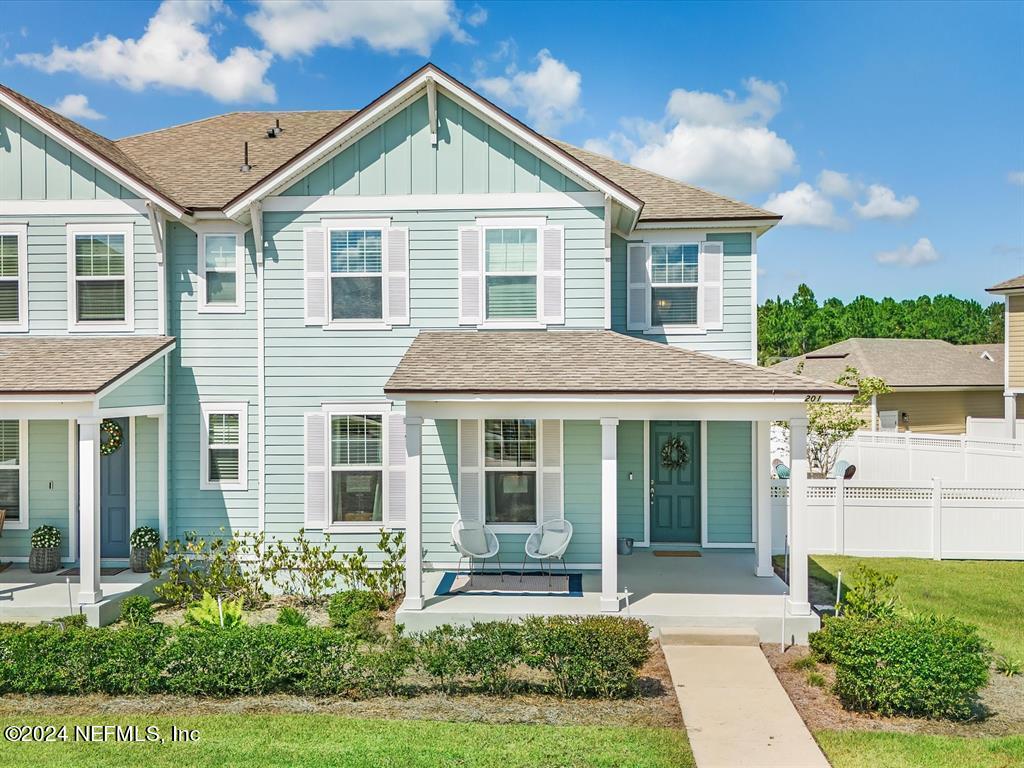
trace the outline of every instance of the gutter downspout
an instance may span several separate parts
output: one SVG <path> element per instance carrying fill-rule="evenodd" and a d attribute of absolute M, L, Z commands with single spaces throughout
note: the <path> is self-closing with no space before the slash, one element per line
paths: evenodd
<path fill-rule="evenodd" d="M 264 268 L 265 264 L 262 214 L 262 201 L 254 201 L 249 208 L 254 241 L 256 261 L 257 293 L 257 410 L 258 480 L 258 531 L 263 532 L 265 528 L 265 355 Z"/>

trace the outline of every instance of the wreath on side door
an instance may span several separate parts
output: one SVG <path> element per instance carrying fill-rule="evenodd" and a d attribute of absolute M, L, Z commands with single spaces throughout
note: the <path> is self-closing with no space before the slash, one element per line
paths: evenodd
<path fill-rule="evenodd" d="M 688 449 L 686 443 L 677 437 L 671 437 L 664 444 L 661 450 L 661 463 L 664 468 L 673 470 L 678 469 L 686 465 L 689 461 Z"/>
<path fill-rule="evenodd" d="M 116 421 L 106 419 L 101 422 L 100 428 L 101 434 L 101 443 L 100 450 L 102 455 L 108 456 L 114 453 L 122 447 L 123 439 L 123 433 L 121 427 Z"/>

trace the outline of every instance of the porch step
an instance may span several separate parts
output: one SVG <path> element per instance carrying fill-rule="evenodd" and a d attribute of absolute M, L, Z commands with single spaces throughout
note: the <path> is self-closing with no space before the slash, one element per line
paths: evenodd
<path fill-rule="evenodd" d="M 659 631 L 661 646 L 752 646 L 757 647 L 760 643 L 760 635 L 754 628 L 740 627 L 662 627 Z"/>

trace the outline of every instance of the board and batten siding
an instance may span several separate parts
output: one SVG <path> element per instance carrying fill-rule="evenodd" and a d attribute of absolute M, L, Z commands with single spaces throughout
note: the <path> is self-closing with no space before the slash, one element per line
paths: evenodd
<path fill-rule="evenodd" d="M 703 465 L 706 473 L 707 511 L 707 542 L 719 544 L 750 544 L 753 536 L 752 527 L 752 448 L 751 423 L 738 421 L 708 421 L 706 425 L 706 454 Z"/>
<path fill-rule="evenodd" d="M 755 285 L 753 271 L 753 235 L 746 232 L 725 233 L 680 231 L 680 243 L 703 239 L 723 242 L 723 326 L 721 330 L 710 330 L 705 333 L 663 335 L 627 330 L 627 242 L 638 242 L 643 239 L 639 234 L 627 240 L 614 233 L 612 238 L 612 329 L 624 333 L 734 360 L 752 362 L 754 328 L 752 294 Z"/>
<path fill-rule="evenodd" d="M 187 530 L 206 535 L 218 535 L 222 527 L 230 531 L 258 529 L 258 457 L 256 284 L 252 232 L 246 232 L 244 268 L 247 312 L 236 314 L 197 314 L 198 266 L 198 235 L 183 225 L 171 222 L 167 228 L 167 249 L 169 264 L 169 333 L 177 338 L 176 348 L 170 353 L 169 408 L 169 536 L 182 538 Z M 227 490 L 200 490 L 200 402 L 248 403 L 248 489 L 243 491 Z M 294 479 L 301 491 L 302 475 L 300 470 Z"/>
<path fill-rule="evenodd" d="M 1007 297 L 1006 305 L 1008 334 L 1006 351 L 1007 357 L 1007 387 L 1011 390 L 1024 391 L 1024 295 L 1012 295 Z"/>

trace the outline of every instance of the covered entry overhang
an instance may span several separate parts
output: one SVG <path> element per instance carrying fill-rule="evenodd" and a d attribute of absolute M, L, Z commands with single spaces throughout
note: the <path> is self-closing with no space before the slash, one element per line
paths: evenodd
<path fill-rule="evenodd" d="M 66 423 L 67 448 L 53 444 L 54 456 L 45 456 L 33 445 L 30 460 L 66 464 L 68 497 L 68 558 L 80 564 L 78 603 L 93 607 L 105 599 L 100 582 L 101 532 L 101 425 L 104 419 L 122 419 L 134 426 L 135 417 L 149 417 L 157 421 L 156 449 L 158 516 L 162 536 L 167 534 L 167 357 L 175 345 L 175 338 L 166 336 L 72 337 L 28 337 L 0 337 L 0 420 L 18 434 L 17 466 L 19 495 L 18 514 L 23 531 L 10 531 L 5 538 L 18 533 L 24 540 L 10 546 L 23 546 L 27 556 L 33 501 L 29 487 L 31 428 L 38 422 L 60 426 L 63 436 Z M 28 589 L 19 598 L 28 599 Z"/>
<path fill-rule="evenodd" d="M 795 508 L 802 508 L 806 484 L 806 407 L 810 402 L 850 402 L 854 390 L 607 331 L 563 331 L 541 332 L 497 331 L 441 331 L 420 333 L 384 389 L 389 398 L 406 403 L 408 584 L 405 611 L 423 608 L 421 545 L 421 439 L 423 419 L 500 419 L 583 420 L 600 422 L 600 608 L 604 611 L 620 611 L 621 599 L 616 543 L 619 426 L 626 421 L 750 422 L 752 463 L 755 473 L 756 575 L 772 578 L 771 556 L 770 465 L 769 427 L 772 421 L 790 422 L 793 462 L 790 498 Z M 800 532 L 790 523 L 788 534 L 793 584 L 788 610 L 799 615 L 810 612 L 806 591 L 806 562 Z"/>

